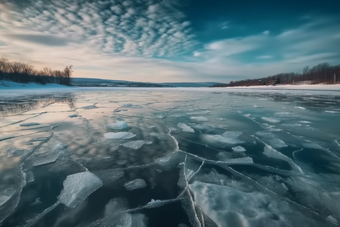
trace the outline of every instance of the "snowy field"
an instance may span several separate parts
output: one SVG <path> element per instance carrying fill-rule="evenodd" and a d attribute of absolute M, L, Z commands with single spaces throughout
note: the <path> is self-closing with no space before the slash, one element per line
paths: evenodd
<path fill-rule="evenodd" d="M 127 226 L 169 227 L 260 226 L 297 226 L 301 227 L 340 226 L 340 90 L 286 90 L 241 88 L 192 88 L 137 88 L 64 88 L 56 87 L 47 89 L 34 88 L 0 89 L 0 226 Z"/>

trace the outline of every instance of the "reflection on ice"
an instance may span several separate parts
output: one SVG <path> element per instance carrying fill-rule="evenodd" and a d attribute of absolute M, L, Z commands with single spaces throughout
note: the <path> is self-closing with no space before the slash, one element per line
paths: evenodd
<path fill-rule="evenodd" d="M 84 90 L 71 93 L 23 97 L 0 101 L 0 135 L 0 225 L 5 226 L 146 226 L 202 226 L 250 226 L 337 226 L 340 221 L 339 193 L 340 167 L 339 119 L 340 102 L 338 95 L 320 95 L 314 92 L 294 94 L 280 92 L 270 93 L 223 89 L 216 93 L 210 90 L 136 89 Z"/>

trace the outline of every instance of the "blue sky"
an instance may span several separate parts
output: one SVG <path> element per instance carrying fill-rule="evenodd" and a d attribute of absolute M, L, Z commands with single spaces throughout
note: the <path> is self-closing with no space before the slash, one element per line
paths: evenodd
<path fill-rule="evenodd" d="M 84 77 L 153 82 L 206 81 L 227 82 L 240 79 L 262 77 L 284 72 L 300 72 L 304 66 L 327 62 L 331 64 L 340 64 L 340 1 L 336 0 L 283 1 L 279 0 L 256 1 L 196 0 L 103 0 L 99 1 L 83 0 L 44 0 L 8 1 L 0 1 L 0 57 L 34 64 L 38 68 L 48 67 L 61 69 L 67 65 L 74 65 L 74 77 Z"/>

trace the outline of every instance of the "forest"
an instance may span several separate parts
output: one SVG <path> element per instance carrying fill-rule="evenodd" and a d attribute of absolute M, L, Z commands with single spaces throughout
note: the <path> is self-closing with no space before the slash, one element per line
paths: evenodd
<path fill-rule="evenodd" d="M 340 65 L 331 66 L 330 64 L 326 63 L 322 63 L 310 68 L 308 66 L 304 67 L 301 73 L 293 73 L 295 72 L 287 73 L 282 73 L 262 78 L 241 80 L 237 81 L 232 81 L 227 84 L 217 84 L 212 87 L 222 87 L 245 86 L 258 86 L 262 85 L 293 84 L 333 84 L 340 83 Z"/>
<path fill-rule="evenodd" d="M 0 58 L 0 80 L 6 80 L 15 82 L 20 83 L 31 83 L 31 82 L 40 84 L 55 83 L 70 86 L 71 83 L 72 65 L 64 67 L 64 70 L 53 70 L 47 67 L 40 70 L 35 69 L 33 65 L 28 64 L 19 62 L 12 62 L 4 58 Z"/>

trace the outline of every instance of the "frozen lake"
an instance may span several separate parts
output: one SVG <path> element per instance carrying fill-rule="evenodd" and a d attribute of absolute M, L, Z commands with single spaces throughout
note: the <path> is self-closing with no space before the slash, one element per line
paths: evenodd
<path fill-rule="evenodd" d="M 132 226 L 164 227 L 265 226 L 339 226 L 340 220 L 340 92 L 306 91 L 267 91 L 215 89 L 66 89 L 52 93 L 43 92 L 32 94 L 28 91 L 2 93 L 0 99 L 0 226 Z"/>

